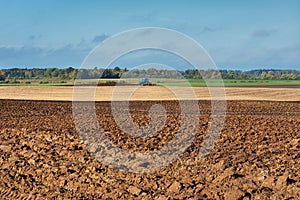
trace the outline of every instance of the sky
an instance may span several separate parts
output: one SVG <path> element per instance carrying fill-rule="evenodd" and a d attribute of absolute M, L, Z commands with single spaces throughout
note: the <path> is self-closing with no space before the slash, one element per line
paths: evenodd
<path fill-rule="evenodd" d="M 127 30 L 145 27 L 159 27 L 171 29 L 182 33 L 194 39 L 207 51 L 218 67 L 224 69 L 238 69 L 243 70 L 264 68 L 283 69 L 300 69 L 300 0 L 255 0 L 243 1 L 191 0 L 187 1 L 165 0 L 140 1 L 136 0 L 117 1 L 75 0 L 0 0 L 0 68 L 23 67 L 79 67 L 90 52 L 104 40 L 114 35 Z M 137 64 L 148 63 L 165 63 L 169 65 L 183 65 L 183 62 L 177 60 L 171 56 L 155 51 L 156 52 L 143 51 L 114 62 L 121 67 L 131 67 Z"/>

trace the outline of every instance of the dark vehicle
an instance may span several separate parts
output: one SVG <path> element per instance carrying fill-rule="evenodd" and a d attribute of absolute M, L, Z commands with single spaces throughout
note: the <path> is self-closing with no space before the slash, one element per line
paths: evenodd
<path fill-rule="evenodd" d="M 142 78 L 139 83 L 139 85 L 144 85 L 142 86 L 149 85 L 150 85 L 149 79 L 147 78 Z"/>

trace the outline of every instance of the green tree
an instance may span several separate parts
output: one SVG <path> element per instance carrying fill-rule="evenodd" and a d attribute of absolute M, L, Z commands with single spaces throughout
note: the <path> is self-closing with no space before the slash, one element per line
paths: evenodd
<path fill-rule="evenodd" d="M 261 75 L 261 77 L 263 80 L 267 79 L 267 73 L 266 72 L 262 72 Z"/>
<path fill-rule="evenodd" d="M 60 73 L 58 69 L 56 67 L 51 73 L 51 77 L 54 78 L 58 78 Z"/>

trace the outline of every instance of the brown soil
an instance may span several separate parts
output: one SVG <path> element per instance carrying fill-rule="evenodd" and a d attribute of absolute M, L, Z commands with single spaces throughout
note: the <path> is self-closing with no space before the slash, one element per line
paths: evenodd
<path fill-rule="evenodd" d="M 72 104 L 68 102 L 1 100 L 0 105 L 1 120 L 0 127 L 0 199 L 34 198 L 41 199 L 55 198 L 60 199 L 72 198 L 81 199 L 131 199 L 135 198 L 142 199 L 300 199 L 300 102 L 237 101 L 228 101 L 228 112 L 222 133 L 213 150 L 204 158 L 197 157 L 203 138 L 203 134 L 209 125 L 210 107 L 210 101 L 199 101 L 201 113 L 197 135 L 191 147 L 178 160 L 167 167 L 153 173 L 137 174 L 116 170 L 106 166 L 95 159 L 86 149 L 75 129 L 72 113 Z M 131 115 L 136 123 L 141 124 L 150 122 L 147 111 L 153 103 L 161 103 L 166 109 L 168 114 L 167 121 L 162 133 L 148 139 L 134 138 L 123 133 L 116 126 L 111 115 L 109 102 L 97 102 L 96 107 L 99 121 L 112 141 L 121 148 L 133 151 L 147 152 L 160 148 L 165 145 L 176 132 L 180 116 L 176 101 L 148 102 L 130 101 Z"/>

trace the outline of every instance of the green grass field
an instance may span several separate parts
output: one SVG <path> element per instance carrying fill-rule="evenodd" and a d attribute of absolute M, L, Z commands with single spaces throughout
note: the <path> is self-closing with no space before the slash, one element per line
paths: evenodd
<path fill-rule="evenodd" d="M 224 79 L 223 82 L 225 87 L 249 87 L 254 86 L 252 87 L 259 86 L 300 86 L 300 80 L 234 80 Z M 205 81 L 201 79 L 158 79 L 150 78 L 150 82 L 159 86 L 185 86 L 200 87 L 204 87 L 207 85 Z M 62 81 L 64 82 L 58 81 L 54 82 L 50 81 L 49 82 L 45 81 L 42 84 L 41 81 L 35 81 L 37 80 L 31 82 L 31 84 L 26 84 L 24 80 L 20 83 L 12 84 L 13 83 L 5 84 L 0 84 L 0 86 L 66 86 L 75 85 L 73 80 Z M 99 82 L 103 84 L 108 83 L 115 82 L 121 84 L 138 84 L 140 79 L 136 78 L 130 79 L 100 79 Z M 96 82 L 96 79 L 82 79 L 75 82 L 78 84 L 91 84 Z M 211 79 L 210 78 L 208 86 L 221 86 L 220 81 Z"/>
<path fill-rule="evenodd" d="M 0 86 L 72 86 L 73 84 L 73 82 L 69 82 L 63 83 L 58 82 L 56 83 L 41 83 L 43 84 L 37 83 L 28 84 L 22 83 L 15 83 L 17 84 L 12 83 L 4 84 L 0 84 Z"/>
<path fill-rule="evenodd" d="M 232 80 L 224 79 L 223 82 L 225 87 L 241 87 L 246 86 L 244 87 L 257 86 L 299 86 L 300 88 L 300 80 Z M 189 86 L 189 85 L 193 87 L 204 87 L 207 85 L 205 81 L 201 79 L 187 79 L 187 81 L 181 80 L 163 80 L 157 81 L 157 85 L 170 86 Z M 209 80 L 209 85 L 212 86 L 221 86 L 220 81 Z"/>

